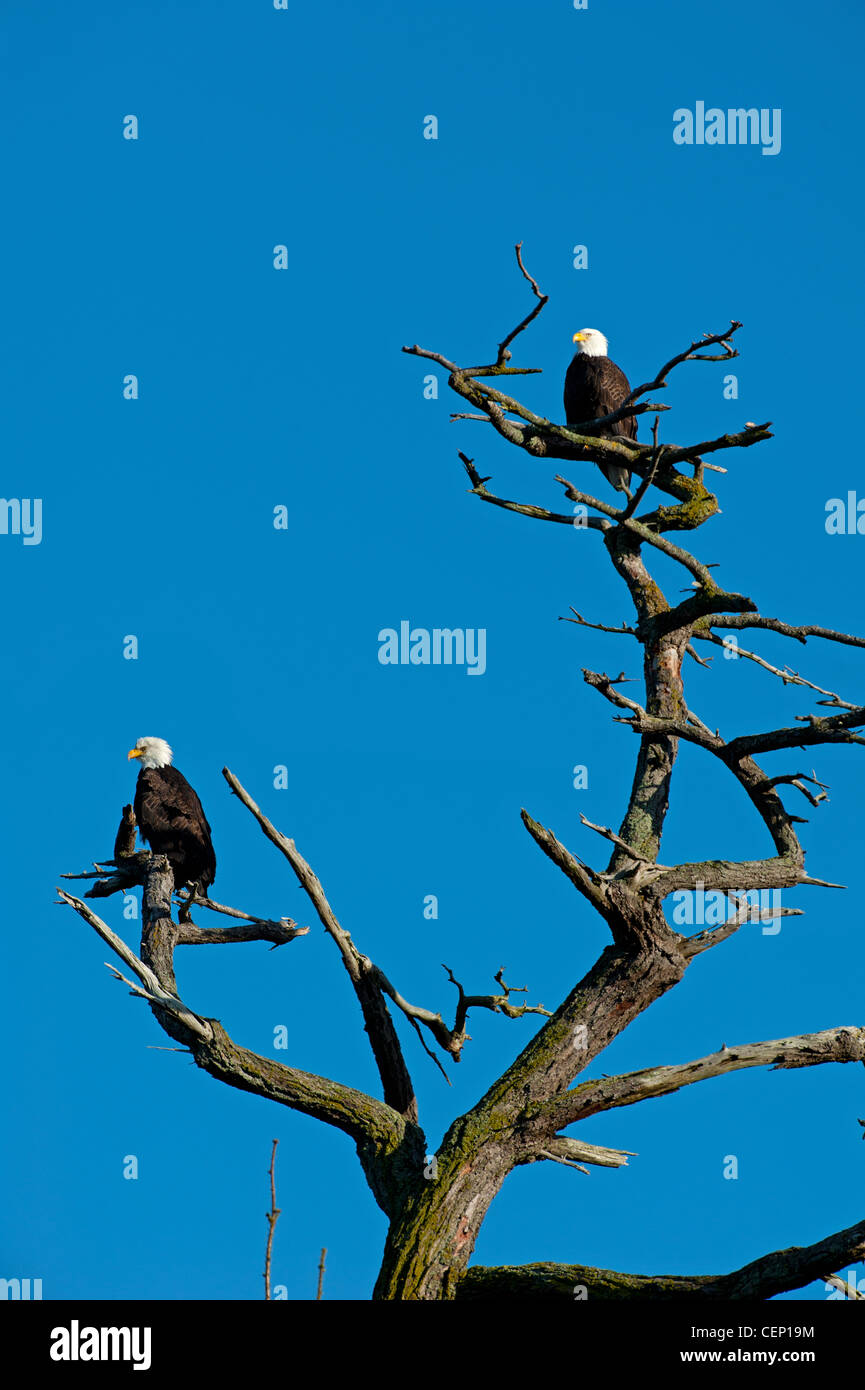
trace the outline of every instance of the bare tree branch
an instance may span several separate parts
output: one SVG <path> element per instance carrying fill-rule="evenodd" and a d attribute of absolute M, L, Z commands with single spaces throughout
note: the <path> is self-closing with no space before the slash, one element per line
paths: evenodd
<path fill-rule="evenodd" d="M 769 1299 L 825 1277 L 821 1270 L 859 1263 L 865 1256 L 865 1220 L 807 1247 L 793 1247 L 767 1254 L 731 1274 L 700 1276 L 634 1275 L 586 1266 L 543 1263 L 521 1266 L 487 1267 L 475 1266 L 465 1272 L 455 1291 L 458 1300 L 494 1299 L 498 1302 L 512 1298 L 568 1299 L 572 1304 L 577 1290 L 582 1290 L 590 1301 L 617 1299 L 659 1301 L 694 1297 L 715 1300 Z"/>
<path fill-rule="evenodd" d="M 695 632 L 694 637 L 698 640 L 708 641 L 736 654 L 735 658 L 742 657 L 756 663 L 764 669 L 780 678 L 783 684 L 806 687 L 830 698 L 833 705 L 851 710 L 855 708 L 853 704 L 846 702 L 836 693 L 823 688 L 804 678 L 788 666 L 781 668 L 775 666 L 757 654 L 725 639 L 710 631 Z"/>
<path fill-rule="evenodd" d="M 865 739 L 850 732 L 851 729 L 865 724 L 865 706 L 859 706 L 838 715 L 822 717 L 812 715 L 798 716 L 806 728 L 785 728 L 755 734 L 739 736 L 728 743 L 727 752 L 729 758 L 735 759 L 787 748 L 804 747 L 822 743 L 865 743 Z"/>
<path fill-rule="evenodd" d="M 281 1212 L 276 1206 L 275 1183 L 274 1173 L 276 1153 L 279 1140 L 275 1138 L 272 1142 L 272 1152 L 269 1170 L 271 1199 L 271 1211 L 265 1214 L 268 1225 L 268 1234 L 266 1246 L 264 1276 L 265 1288 L 265 1301 L 271 1301 L 271 1265 L 272 1249 L 276 1223 Z"/>
<path fill-rule="evenodd" d="M 409 1003 L 392 984 L 382 969 L 358 950 L 349 934 L 339 924 L 327 900 L 319 880 L 297 850 L 296 845 L 274 827 L 231 772 L 225 767 L 223 774 L 232 790 L 254 815 L 266 835 L 286 856 L 311 899 L 327 932 L 336 942 L 363 1009 L 368 1031 L 385 1089 L 385 1100 L 390 1104 L 406 1095 L 411 1085 L 393 1025 L 382 995 L 388 996 L 408 1018 L 427 1027 L 439 1045 L 457 1062 L 467 1036 L 465 1025 L 470 1008 L 484 1008 L 515 1018 L 528 1014 L 548 1014 L 543 1006 L 513 1005 L 508 1001 L 512 988 L 505 986 L 501 970 L 496 977 L 505 993 L 497 996 L 466 995 L 454 977 L 450 976 L 460 995 L 453 1028 L 449 1029 L 439 1013 Z M 413 1090 L 405 1112 L 411 1119 L 418 1115 Z"/>
<path fill-rule="evenodd" d="M 458 1000 L 453 1028 L 448 1028 L 439 1013 L 412 1004 L 405 1000 L 378 967 L 369 961 L 369 967 L 379 987 L 408 1018 L 427 1027 L 441 1047 L 458 1063 L 467 1036 L 466 1021 L 471 1008 L 482 1008 L 502 1014 L 513 1019 L 529 1014 L 551 1015 L 543 1006 L 517 1005 L 510 1004 L 509 995 L 514 992 L 525 992 L 525 988 L 516 989 L 506 986 L 501 969 L 495 977 L 505 991 L 499 995 L 466 995 L 461 985 L 447 965 L 443 966 L 458 991 Z"/>
<path fill-rule="evenodd" d="M 627 1166 L 628 1157 L 636 1156 L 635 1152 L 604 1147 L 586 1143 L 569 1137 L 556 1136 L 547 1140 L 543 1148 L 538 1150 L 538 1156 L 556 1161 L 612 1168 Z M 535 1160 L 527 1157 L 526 1162 Z"/>
<path fill-rule="evenodd" d="M 743 326 L 741 322 L 733 320 L 729 329 L 724 333 L 711 335 L 705 333 L 701 339 L 695 340 L 682 352 L 676 355 L 663 365 L 654 379 L 632 390 L 626 400 L 628 402 L 636 400 L 647 392 L 665 388 L 667 384 L 667 377 L 675 367 L 685 361 L 700 360 L 715 362 L 729 360 L 738 356 L 738 351 L 730 344 L 729 339 Z M 715 355 L 701 354 L 697 350 L 717 344 L 722 345 L 725 351 L 721 354 Z"/>
<path fill-rule="evenodd" d="M 599 834 L 619 847 L 627 857 L 637 864 L 649 865 L 655 870 L 661 872 L 669 868 L 648 857 L 641 854 L 635 850 L 625 841 L 608 827 L 599 826 L 589 821 L 584 814 L 580 812 L 580 819 L 583 825 Z"/>
<path fill-rule="evenodd" d="M 573 526 L 576 520 L 573 515 L 555 513 L 533 504 L 523 504 L 501 498 L 491 493 L 485 485 L 489 478 L 482 478 L 474 467 L 474 461 L 460 451 L 459 455 L 473 484 L 471 491 L 482 500 L 497 506 L 535 519 Z M 580 524 L 592 529 L 600 529 L 609 524 L 597 518 L 587 518 Z"/>
<path fill-rule="evenodd" d="M 591 623 L 584 619 L 578 611 L 571 606 L 571 612 L 576 616 L 572 618 L 560 617 L 559 621 L 564 621 L 587 627 L 592 629 L 614 634 L 625 634 L 637 637 L 636 629 L 627 625 L 623 622 L 619 627 L 615 627 L 602 624 Z"/>
<path fill-rule="evenodd" d="M 859 637 L 816 625 L 793 625 L 776 618 L 766 617 L 758 614 L 748 615 L 717 615 L 706 621 L 695 625 L 695 636 L 699 636 L 702 630 L 714 627 L 722 627 L 728 629 L 749 629 L 758 628 L 772 631 L 805 644 L 809 636 L 815 636 L 844 645 L 865 647 L 865 637 Z"/>
<path fill-rule="evenodd" d="M 594 1114 L 674 1092 L 691 1084 L 746 1068 L 768 1066 L 775 1070 L 799 1068 L 833 1062 L 865 1062 L 865 1027 L 844 1026 L 817 1033 L 722 1048 L 717 1052 L 693 1061 L 675 1065 L 658 1067 L 584 1083 L 542 1107 L 544 1128 L 556 1130 Z"/>
<path fill-rule="evenodd" d="M 393 1023 L 373 973 L 348 933 L 340 925 L 327 899 L 320 881 L 296 847 L 295 843 L 275 828 L 227 766 L 222 773 L 232 791 L 253 815 L 267 837 L 285 856 L 314 907 L 326 931 L 337 946 L 361 1007 L 371 1045 L 383 1085 L 385 1102 L 399 1113 L 412 1121 L 417 1120 L 417 1103 L 411 1079 Z"/>
<path fill-rule="evenodd" d="M 521 253 L 522 241 L 516 243 L 515 252 L 519 268 L 523 276 L 529 283 L 538 302 L 532 310 L 523 319 L 499 344 L 495 366 L 498 368 L 504 365 L 510 358 L 509 345 L 540 313 L 550 297 L 540 291 L 537 283 L 524 266 Z"/>
<path fill-rule="evenodd" d="M 404 1147 L 423 1153 L 423 1135 L 407 1126 L 403 1118 L 388 1105 L 343 1084 L 283 1065 L 235 1044 L 217 1020 L 203 1018 L 192 1012 L 180 998 L 166 990 L 154 970 L 134 955 L 128 946 L 82 901 L 58 889 L 60 899 L 79 913 L 143 983 L 129 988 L 152 1004 L 157 1019 L 170 1035 L 187 1046 L 197 1065 L 227 1085 L 271 1099 L 342 1130 L 354 1138 L 374 1194 L 385 1211 L 392 1200 L 392 1169 L 395 1155 Z M 126 979 L 112 967 L 119 979 Z"/>
<path fill-rule="evenodd" d="M 284 922 L 260 921 L 231 928 L 202 928 L 190 922 L 179 923 L 176 945 L 206 945 L 239 944 L 252 941 L 271 941 L 274 947 L 288 943 L 297 937 L 308 934 L 309 928 L 289 925 L 289 918 Z"/>
<path fill-rule="evenodd" d="M 212 1030 L 208 1021 L 196 1015 L 175 995 L 166 990 L 152 969 L 137 957 L 119 936 L 81 900 L 58 888 L 58 895 L 61 902 L 71 906 L 97 933 L 138 978 L 143 988 L 130 985 L 133 992 L 162 1008 L 193 1034 L 206 1040 L 212 1038 Z M 129 984 L 116 968 L 109 965 L 118 978 Z"/>
<path fill-rule="evenodd" d="M 207 929 L 198 927 L 190 921 L 180 922 L 177 945 L 228 944 L 259 940 L 269 940 L 277 946 L 309 933 L 309 927 L 299 927 L 290 917 L 284 917 L 277 921 L 255 917 L 240 910 L 187 891 L 177 894 L 179 901 L 188 907 L 195 905 L 241 921 L 247 925 L 229 929 Z"/>

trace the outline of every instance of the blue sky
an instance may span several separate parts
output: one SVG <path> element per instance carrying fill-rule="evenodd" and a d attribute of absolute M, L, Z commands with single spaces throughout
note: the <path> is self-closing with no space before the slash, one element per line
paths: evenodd
<path fill-rule="evenodd" d="M 596 622 L 630 619 L 629 601 L 595 537 L 525 521 L 468 498 L 457 449 L 467 450 L 501 494 L 564 509 L 554 474 L 475 424 L 448 423 L 457 398 L 423 399 L 424 365 L 398 350 L 415 341 L 463 362 L 485 360 L 533 302 L 512 261 L 515 241 L 551 302 L 515 348 L 515 362 L 545 369 L 520 387 L 526 404 L 557 420 L 573 331 L 595 325 L 634 383 L 698 335 L 741 318 L 738 400 L 722 398 L 722 367 L 683 366 L 671 378 L 661 436 L 685 443 L 771 417 L 775 439 L 727 458 L 719 516 L 694 539 L 695 552 L 766 613 L 861 633 L 861 537 L 825 534 L 826 501 L 861 485 L 855 438 L 862 316 L 859 57 L 864 17 L 853 3 L 608 3 L 353 5 L 275 9 L 269 3 L 6 3 L 2 28 L 5 174 L 4 495 L 43 500 L 42 543 L 0 534 L 7 678 L 2 687 L 7 895 L 4 1104 L 15 1125 L 1 1172 L 7 1193 L 2 1275 L 42 1278 L 45 1298 L 260 1298 L 270 1139 L 280 1137 L 274 1278 L 294 1299 L 314 1296 L 319 1247 L 328 1246 L 327 1296 L 368 1298 L 386 1230 L 345 1137 L 302 1117 L 220 1086 L 170 1051 L 147 1010 L 105 971 L 106 947 L 53 897 L 58 877 L 109 854 L 120 808 L 135 786 L 125 752 L 142 733 L 167 737 L 214 827 L 218 900 L 311 923 L 310 935 L 271 955 L 264 945 L 180 952 L 177 975 L 184 1000 L 260 1052 L 286 1024 L 292 1063 L 374 1091 L 377 1082 L 345 973 L 289 871 L 220 778 L 226 763 L 314 865 L 343 924 L 409 998 L 453 1014 L 443 960 L 473 992 L 492 987 L 496 968 L 552 1009 L 607 944 L 605 930 L 524 832 L 521 805 L 593 863 L 604 856 L 578 817 L 619 824 L 637 745 L 580 677 L 581 667 L 640 675 L 634 643 L 557 622 L 572 604 Z M 588 1121 L 580 1137 L 639 1152 L 627 1169 L 583 1175 L 540 1163 L 514 1173 L 490 1211 L 474 1255 L 482 1264 L 559 1259 L 643 1272 L 726 1272 L 774 1248 L 808 1243 L 860 1219 L 862 1072 L 852 1066 L 742 1073 Z M 599 1058 L 589 1075 L 689 1059 L 731 1044 L 859 1022 L 862 906 L 855 890 L 802 890 L 787 902 L 808 909 L 772 937 L 751 926 L 707 957 Z M 733 784 L 693 749 L 681 751 L 662 861 L 768 854 L 766 833 Z M 480 1014 L 450 1089 L 400 1022 L 432 1145 L 513 1057 L 537 1024 Z M 727 734 L 787 723 L 814 705 L 748 662 L 687 669 L 691 707 Z M 812 874 L 847 883 L 861 834 L 861 749 L 828 748 L 805 758 L 832 790 L 802 830 Z M 487 669 L 381 666 L 376 634 L 400 623 L 487 630 Z M 782 150 L 674 145 L 672 112 L 696 104 L 782 110 Z M 848 648 L 760 637 L 752 648 L 855 700 L 864 657 Z M 112 898 L 104 915 L 136 947 L 135 929 Z M 660 562 L 654 573 L 675 597 L 682 573 Z M 575 464 L 563 471 L 594 489 L 597 473 Z M 439 920 L 423 919 L 424 895 L 438 895 Z M 571 768 L 588 766 L 589 788 L 574 791 Z M 138 141 L 121 138 L 126 115 L 139 117 Z M 273 269 L 275 245 L 289 247 L 290 269 Z M 126 374 L 138 375 L 139 399 L 122 399 Z M 123 1180 L 125 1155 L 138 1156 L 139 1180 Z M 572 268 L 574 245 L 588 246 L 588 270 Z M 739 1157 L 739 1180 L 722 1179 L 727 1154 Z M 426 115 L 438 116 L 439 139 L 422 138 Z"/>

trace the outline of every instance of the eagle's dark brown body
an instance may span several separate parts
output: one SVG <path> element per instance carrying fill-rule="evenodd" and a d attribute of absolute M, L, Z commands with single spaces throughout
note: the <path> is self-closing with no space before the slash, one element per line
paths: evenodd
<path fill-rule="evenodd" d="M 141 768 L 138 776 L 134 801 L 134 811 L 141 837 L 147 842 L 154 853 L 166 855 L 172 867 L 176 888 L 194 884 L 205 898 L 208 887 L 215 878 L 216 860 L 211 840 L 211 832 L 198 796 L 182 774 L 172 765 L 157 768 Z"/>
<path fill-rule="evenodd" d="M 593 356 L 583 352 L 576 352 L 568 368 L 564 388 L 564 404 L 567 423 L 588 422 L 612 413 L 620 407 L 631 390 L 627 377 L 608 356 Z M 637 438 L 637 417 L 631 415 L 600 431 L 602 436 L 609 437 L 618 434 L 630 439 Z"/>
<path fill-rule="evenodd" d="M 631 390 L 627 377 L 609 357 L 594 355 L 577 351 L 567 370 L 564 388 L 564 404 L 567 424 L 586 423 L 612 413 L 622 405 Z M 588 431 L 605 438 L 622 437 L 635 440 L 637 436 L 637 416 L 631 416 L 595 431 Z M 608 462 L 599 465 L 607 478 L 614 487 L 630 487 L 630 471 L 618 463 Z"/>

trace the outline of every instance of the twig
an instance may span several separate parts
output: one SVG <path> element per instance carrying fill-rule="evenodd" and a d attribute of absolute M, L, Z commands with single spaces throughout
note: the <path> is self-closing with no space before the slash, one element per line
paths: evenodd
<path fill-rule="evenodd" d="M 574 525 L 575 519 L 573 515 L 555 513 L 533 504 L 524 504 L 501 498 L 490 492 L 485 485 L 489 478 L 482 478 L 473 465 L 473 461 L 459 450 L 459 456 L 473 485 L 471 492 L 481 500 L 531 518 L 570 526 Z M 583 524 L 586 529 L 605 529 L 613 523 L 597 518 L 587 518 Z"/>
<path fill-rule="evenodd" d="M 565 1157 L 556 1154 L 546 1149 L 540 1149 L 539 1152 L 541 1156 L 549 1160 L 570 1168 L 577 1170 L 587 1175 L 590 1171 L 586 1167 Z"/>
<path fill-rule="evenodd" d="M 767 617 L 757 614 L 742 615 L 730 614 L 728 615 L 716 615 L 700 624 L 701 629 L 717 627 L 729 629 L 766 629 L 794 639 L 805 645 L 809 636 L 815 636 L 841 644 L 865 648 L 865 637 L 860 637 L 815 625 L 794 625 L 786 623 L 779 619 Z M 701 635 L 695 630 L 694 636 Z"/>
<path fill-rule="evenodd" d="M 739 432 L 725 434 L 714 439 L 683 447 L 668 446 L 666 462 L 671 465 L 692 461 L 703 454 L 731 448 L 745 448 L 773 437 L 769 429 L 772 422 L 768 421 L 758 425 L 747 426 Z M 704 463 L 704 467 L 710 467 Z"/>
<path fill-rule="evenodd" d="M 325 1269 L 325 1259 L 327 1252 L 327 1247 L 322 1247 L 318 1269 L 318 1284 L 317 1288 L 316 1301 L 323 1301 L 323 1281 Z"/>
<path fill-rule="evenodd" d="M 281 1212 L 276 1206 L 275 1185 L 275 1176 L 274 1172 L 276 1152 L 279 1140 L 274 1138 L 269 1171 L 271 1195 L 271 1211 L 265 1214 L 269 1229 L 267 1238 L 264 1277 L 265 1285 L 265 1300 L 271 1300 L 271 1284 L 270 1280 L 272 1248 L 276 1223 Z"/>
<path fill-rule="evenodd" d="M 102 919 L 98 917 L 86 903 L 58 888 L 58 894 L 61 901 L 75 910 L 97 933 L 132 971 L 142 983 L 141 987 L 134 985 L 111 964 L 106 963 L 116 977 L 129 986 L 133 993 L 164 1009 L 192 1032 L 206 1041 L 212 1038 L 212 1030 L 207 1020 L 198 1017 L 178 997 L 165 990 L 155 974 Z"/>
<path fill-rule="evenodd" d="M 801 772 L 792 774 L 775 776 L 769 779 L 771 787 L 783 784 L 789 784 L 797 788 L 815 808 L 823 801 L 828 801 L 829 784 L 822 783 L 813 772 L 811 776 Z M 802 784 L 807 781 L 815 785 L 822 790 L 815 796 Z"/>
<path fill-rule="evenodd" d="M 502 969 L 494 976 L 505 992 L 500 995 L 467 995 L 449 967 L 443 964 L 450 980 L 459 991 L 453 1027 L 448 1028 L 440 1013 L 412 1004 L 400 994 L 380 968 L 368 961 L 368 966 L 378 986 L 415 1026 L 422 1024 L 427 1027 L 444 1051 L 448 1052 L 455 1062 L 459 1062 L 464 1043 L 469 1037 L 465 1029 L 468 1011 L 473 1008 L 484 1008 L 512 1019 L 519 1018 L 526 1014 L 540 1014 L 546 1017 L 553 1016 L 541 1005 L 511 1005 L 508 999 L 511 992 L 526 992 L 526 987 L 506 987 Z M 425 1050 L 437 1061 L 426 1045 Z"/>
<path fill-rule="evenodd" d="M 803 910 L 783 907 L 762 909 L 746 899 L 743 903 L 737 906 L 731 916 L 715 928 L 702 931 L 686 938 L 682 948 L 685 955 L 690 959 L 712 948 L 737 932 L 744 925 L 755 922 L 770 922 L 782 917 L 805 915 Z M 738 894 L 728 890 L 727 898 L 736 904 L 740 902 Z"/>
<path fill-rule="evenodd" d="M 265 835 L 286 858 L 314 907 L 325 930 L 338 949 L 362 1010 L 367 1032 L 382 1082 L 385 1102 L 399 1114 L 417 1120 L 417 1103 L 409 1072 L 392 1019 L 372 973 L 372 963 L 361 954 L 350 935 L 339 923 L 317 876 L 297 848 L 295 842 L 277 829 L 264 814 L 230 769 L 223 767 L 223 776 L 233 792 L 254 817 Z"/>
<path fill-rule="evenodd" d="M 708 630 L 694 632 L 694 637 L 698 640 L 708 641 L 727 650 L 734 651 L 737 657 L 741 656 L 752 661 L 781 679 L 784 685 L 795 685 L 809 688 L 820 694 L 827 696 L 829 700 L 818 702 L 830 704 L 834 708 L 854 709 L 854 704 L 845 701 L 835 692 L 827 690 L 804 678 L 787 665 L 782 668 L 776 667 L 757 654 L 738 645 L 733 646 L 729 641 Z"/>
<path fill-rule="evenodd" d="M 674 356 L 661 368 L 654 379 L 632 390 L 624 403 L 625 405 L 648 392 L 666 387 L 668 374 L 679 364 L 688 360 L 724 361 L 737 357 L 739 352 L 729 344 L 729 338 L 742 327 L 741 321 L 731 321 L 731 327 L 723 333 L 714 335 L 704 334 L 701 339 L 693 341 L 685 351 Z M 724 346 L 724 354 L 714 355 L 697 353 L 697 348 L 710 346 L 718 343 Z"/>
<path fill-rule="evenodd" d="M 628 406 L 624 404 L 608 414 L 583 421 L 569 421 L 567 428 L 578 434 L 592 435 L 597 429 L 606 428 L 623 420 L 634 418 L 642 414 L 668 411 L 673 407 L 657 402 L 644 402 L 637 405 Z M 616 437 L 626 446 L 633 445 L 638 448 L 643 448 L 637 442 L 620 435 Z"/>
<path fill-rule="evenodd" d="M 655 415 L 652 432 L 653 438 L 653 451 L 649 470 L 646 476 L 624 510 L 622 519 L 626 520 L 633 515 L 654 480 L 661 454 L 664 450 L 659 450 L 658 439 L 659 415 Z"/>
<path fill-rule="evenodd" d="M 608 633 L 615 634 L 625 634 L 637 637 L 636 629 L 624 623 L 617 627 L 588 622 L 573 606 L 569 605 L 571 611 L 575 616 L 571 618 L 560 616 L 559 621 L 565 621 Z"/>
<path fill-rule="evenodd" d="M 623 851 L 636 863 L 650 866 L 654 870 L 666 872 L 671 866 L 661 864 L 638 852 L 610 828 L 594 824 L 581 812 L 580 819 L 583 825 L 610 841 Z"/>
<path fill-rule="evenodd" d="M 576 1164 L 585 1163 L 594 1166 L 617 1168 L 628 1166 L 628 1157 L 637 1156 L 634 1151 L 613 1149 L 591 1144 L 564 1136 L 557 1136 L 547 1140 L 541 1152 L 542 1156 L 559 1161 L 567 1159 Z"/>
<path fill-rule="evenodd" d="M 865 1027 L 842 1026 L 821 1032 L 721 1048 L 718 1052 L 679 1064 L 655 1067 L 592 1081 L 547 1101 L 541 1107 L 557 1130 L 596 1113 L 673 1093 L 682 1088 L 741 1069 L 768 1066 L 775 1070 L 801 1068 L 830 1063 L 862 1062 L 865 1058 Z"/>
<path fill-rule="evenodd" d="M 315 907 L 323 926 L 337 945 L 362 1007 L 367 1028 L 385 1088 L 385 1099 L 401 1114 L 411 1106 L 412 1117 L 416 1118 L 416 1106 L 408 1072 L 383 995 L 387 996 L 403 1013 L 428 1027 L 442 1048 L 458 1060 L 466 1035 L 464 1029 L 448 1029 L 439 1013 L 411 1004 L 401 996 L 380 967 L 360 952 L 347 931 L 340 926 L 326 897 L 321 883 L 292 840 L 274 827 L 231 771 L 224 767 L 223 775 L 234 793 L 254 816 L 267 837 L 286 857 Z M 507 993 L 503 996 L 469 996 L 468 1007 L 484 1007 L 513 1018 L 529 1013 L 548 1013 L 542 1006 L 513 1006 L 508 1004 Z"/>
<path fill-rule="evenodd" d="M 529 283 L 538 302 L 531 311 L 499 344 L 496 361 L 496 366 L 502 366 L 512 356 L 508 350 L 510 344 L 539 314 L 550 297 L 540 291 L 537 283 L 524 266 L 521 254 L 522 240 L 515 245 L 516 259 L 522 274 Z"/>

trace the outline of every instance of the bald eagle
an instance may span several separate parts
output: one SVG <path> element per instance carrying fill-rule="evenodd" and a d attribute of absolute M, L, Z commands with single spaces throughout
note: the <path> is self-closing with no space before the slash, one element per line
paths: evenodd
<path fill-rule="evenodd" d="M 149 844 L 154 853 L 166 855 L 171 865 L 176 889 L 187 886 L 206 897 L 208 888 L 215 878 L 216 861 L 211 839 L 211 831 L 197 794 L 182 774 L 172 764 L 172 749 L 165 740 L 155 737 L 141 737 L 127 755 L 129 760 L 138 759 L 140 764 L 134 800 L 134 813 L 142 839 Z"/>
<path fill-rule="evenodd" d="M 604 335 L 595 329 L 585 328 L 574 334 L 573 341 L 579 345 L 566 373 L 564 389 L 564 404 L 567 423 L 572 424 L 591 421 L 612 413 L 619 408 L 630 393 L 628 378 L 607 355 L 608 343 Z M 631 473 L 625 466 L 613 461 L 606 461 L 598 465 L 612 486 L 630 496 Z M 637 416 L 624 418 L 610 426 L 592 432 L 603 438 L 621 438 L 637 440 Z"/>

